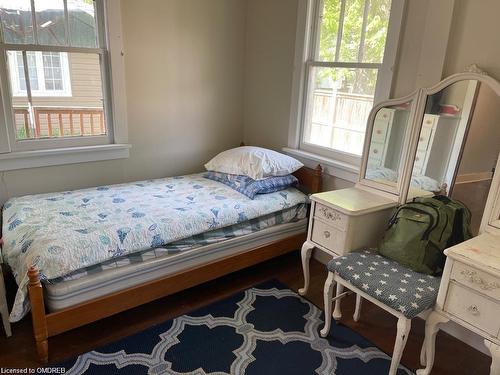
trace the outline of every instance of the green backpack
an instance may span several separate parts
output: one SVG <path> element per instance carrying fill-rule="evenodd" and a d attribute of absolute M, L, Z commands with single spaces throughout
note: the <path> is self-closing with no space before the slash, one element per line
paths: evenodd
<path fill-rule="evenodd" d="M 434 275 L 442 272 L 445 262 L 444 249 L 464 241 L 472 237 L 470 229 L 471 214 L 468 208 L 460 202 L 444 196 L 437 196 L 430 198 L 415 198 L 412 202 L 399 206 L 390 220 L 389 225 L 379 246 L 379 253 L 417 272 Z"/>

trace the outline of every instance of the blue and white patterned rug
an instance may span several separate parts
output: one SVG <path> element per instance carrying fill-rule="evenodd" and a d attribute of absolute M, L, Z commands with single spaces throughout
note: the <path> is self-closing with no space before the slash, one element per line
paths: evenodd
<path fill-rule="evenodd" d="M 176 374 L 220 375 L 225 374 L 285 374 L 289 375 L 328 374 L 361 374 L 380 375 L 389 373 L 390 357 L 354 331 L 340 324 L 333 324 L 330 336 L 326 339 L 321 338 L 319 331 L 323 324 L 323 311 L 274 280 L 237 293 L 231 297 L 128 337 L 99 349 L 84 354 L 75 359 L 62 364 L 67 370 L 66 374 Z M 397 375 L 409 375 L 410 371 L 401 366 Z"/>

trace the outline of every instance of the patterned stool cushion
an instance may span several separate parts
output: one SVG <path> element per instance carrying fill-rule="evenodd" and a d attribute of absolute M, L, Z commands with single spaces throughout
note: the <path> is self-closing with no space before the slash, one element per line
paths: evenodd
<path fill-rule="evenodd" d="M 335 272 L 343 279 L 391 308 L 400 312 L 406 317 L 411 319 L 423 311 L 432 307 L 436 300 L 440 282 L 440 278 L 424 274 L 418 273 L 380 255 L 373 251 L 363 250 L 365 251 L 354 252 L 330 261 L 327 267 L 329 271 Z"/>

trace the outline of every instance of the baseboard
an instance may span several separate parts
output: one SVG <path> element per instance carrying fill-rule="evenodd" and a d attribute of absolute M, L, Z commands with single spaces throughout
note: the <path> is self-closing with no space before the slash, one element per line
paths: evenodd
<path fill-rule="evenodd" d="M 480 172 L 468 174 L 458 175 L 456 179 L 456 184 L 461 184 L 491 180 L 493 176 L 493 174 L 490 170 L 489 172 Z"/>
<path fill-rule="evenodd" d="M 465 344 L 470 346 L 475 349 L 489 356 L 492 356 L 484 344 L 484 339 L 480 336 L 476 334 L 453 322 L 450 322 L 442 325 L 441 329 L 445 332 L 461 341 Z M 331 259 L 332 257 L 322 251 L 317 251 L 316 248 L 313 252 L 313 258 L 322 263 L 326 265 Z M 436 344 L 439 345 L 439 342 Z M 439 337 L 437 340 L 439 341 Z"/>

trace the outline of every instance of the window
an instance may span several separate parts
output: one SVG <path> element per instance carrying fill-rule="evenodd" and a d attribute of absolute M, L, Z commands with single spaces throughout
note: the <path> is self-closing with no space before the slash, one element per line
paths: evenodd
<path fill-rule="evenodd" d="M 1 50 L 0 64 L 1 74 L 10 78 L 2 81 L 2 99 L 4 103 L 6 132 L 9 138 L 11 151 L 26 151 L 78 146 L 103 145 L 113 143 L 111 136 L 111 113 L 108 52 L 104 30 L 104 1 L 82 0 L 0 0 Z"/>
<path fill-rule="evenodd" d="M 32 96 L 66 96 L 71 97 L 71 81 L 69 71 L 68 54 L 64 52 L 31 52 L 27 52 L 28 68 L 31 86 L 30 88 Z M 8 55 L 10 78 L 10 83 L 12 91 L 12 96 L 27 96 L 27 91 L 23 59 L 21 51 L 17 51 Z"/>
<path fill-rule="evenodd" d="M 375 101 L 383 100 L 388 97 L 396 53 L 399 30 L 402 14 L 402 1 L 380 0 L 310 0 L 308 12 L 310 29 L 305 41 L 302 92 L 297 106 L 303 109 L 297 118 L 300 131 L 298 145 L 300 149 L 354 164 L 358 164 L 363 148 L 367 119 Z"/>

